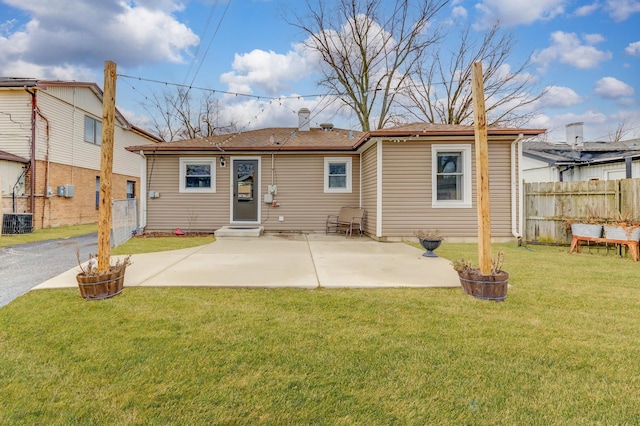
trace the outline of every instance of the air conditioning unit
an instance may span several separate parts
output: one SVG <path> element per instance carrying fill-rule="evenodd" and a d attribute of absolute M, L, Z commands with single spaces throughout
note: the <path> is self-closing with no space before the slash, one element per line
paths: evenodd
<path fill-rule="evenodd" d="M 15 213 L 7 214 L 3 214 L 2 229 L 2 234 L 12 235 L 13 234 L 21 234 L 30 233 L 33 231 L 32 218 L 32 213 L 25 213 L 19 214 Z"/>

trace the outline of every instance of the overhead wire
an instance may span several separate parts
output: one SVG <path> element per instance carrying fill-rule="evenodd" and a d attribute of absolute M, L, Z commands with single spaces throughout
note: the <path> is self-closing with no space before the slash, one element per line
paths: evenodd
<path fill-rule="evenodd" d="M 226 6 L 220 19 L 210 39 L 203 56 L 201 60 L 199 61 L 198 66 L 191 81 L 191 85 L 190 86 L 194 83 L 197 76 L 203 63 L 209 52 L 211 46 L 225 17 L 230 4 L 232 0 L 228 0 Z M 213 6 L 217 5 L 218 1 Z M 212 13 L 213 15 L 213 10 Z"/>
<path fill-rule="evenodd" d="M 198 43 L 196 50 L 193 56 L 183 82 L 183 84 L 186 84 L 195 64 L 198 59 L 198 57 L 202 43 Z M 214 14 L 216 8 L 218 4 L 218 0 L 216 0 L 212 5 L 211 10 L 207 18 L 204 28 L 202 32 L 201 39 L 205 37 Z M 191 82 L 192 85 L 195 78 L 196 72 Z M 200 61 L 201 63 L 204 59 L 204 56 Z"/>

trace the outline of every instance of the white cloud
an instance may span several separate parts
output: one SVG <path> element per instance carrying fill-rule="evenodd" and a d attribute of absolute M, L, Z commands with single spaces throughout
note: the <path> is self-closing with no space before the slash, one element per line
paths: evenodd
<path fill-rule="evenodd" d="M 561 31 L 557 31 L 551 34 L 551 45 L 547 48 L 533 54 L 532 59 L 533 63 L 540 64 L 541 71 L 545 71 L 553 61 L 557 60 L 562 63 L 568 64 L 580 69 L 589 69 L 597 67 L 602 62 L 612 58 L 611 52 L 598 50 L 597 48 L 589 44 L 588 40 L 584 40 L 588 43 L 583 45 L 575 33 L 566 33 Z M 591 39 L 597 38 L 591 35 Z"/>
<path fill-rule="evenodd" d="M 596 44 L 605 41 L 605 38 L 600 34 L 595 33 L 593 34 L 583 34 L 582 36 L 585 42 L 590 45 Z"/>
<path fill-rule="evenodd" d="M 455 6 L 452 10 L 451 16 L 453 20 L 458 19 L 466 19 L 468 15 L 467 9 L 462 6 Z"/>
<path fill-rule="evenodd" d="M 640 59 L 640 40 L 636 42 L 630 43 L 625 50 L 625 53 L 629 55 L 639 57 Z"/>
<path fill-rule="evenodd" d="M 587 16 L 591 14 L 597 10 L 600 6 L 599 2 L 595 2 L 589 5 L 582 6 L 575 10 L 574 15 L 579 16 Z"/>
<path fill-rule="evenodd" d="M 589 110 L 581 114 L 569 113 L 552 116 L 541 114 L 536 116 L 527 123 L 527 127 L 546 128 L 547 130 L 546 139 L 550 141 L 565 141 L 566 137 L 566 125 L 570 123 L 579 122 L 584 122 L 584 136 L 586 141 L 593 141 L 601 138 L 603 134 L 606 134 L 606 128 L 611 119 L 605 114 L 601 112 L 593 110 Z"/>
<path fill-rule="evenodd" d="M 0 74 L 6 75 L 9 71 L 15 76 L 29 75 L 35 78 L 79 79 L 85 73 L 83 69 L 101 69 L 106 59 L 114 60 L 119 66 L 132 67 L 150 63 L 171 62 L 178 63 L 182 61 L 182 55 L 190 48 L 198 44 L 199 39 L 188 27 L 178 21 L 171 13 L 181 9 L 181 5 L 173 0 L 152 1 L 148 0 L 132 1 L 105 0 L 99 2 L 59 0 L 53 8 L 49 0 L 33 0 L 29 1 L 7 0 L 6 3 L 28 14 L 30 18 L 22 27 L 14 28 L 16 24 L 3 26 L 3 34 L 0 38 Z"/>
<path fill-rule="evenodd" d="M 582 99 L 575 91 L 568 87 L 556 86 L 548 86 L 545 93 L 541 101 L 544 107 L 556 108 L 559 107 L 569 107 L 580 103 Z"/>
<path fill-rule="evenodd" d="M 254 87 L 271 96 L 276 95 L 288 89 L 290 82 L 301 79 L 317 70 L 318 62 L 315 55 L 311 54 L 302 44 L 296 44 L 291 51 L 284 54 L 256 49 L 248 53 L 242 54 L 236 54 L 232 65 L 233 71 L 222 74 L 220 80 L 228 85 L 230 91 L 240 93 L 254 93 L 252 88 Z"/>
<path fill-rule="evenodd" d="M 223 123 L 236 122 L 239 131 L 244 131 L 254 129 L 276 127 L 298 127 L 298 110 L 303 107 L 310 109 L 311 113 L 311 127 L 318 127 L 320 123 L 330 122 L 340 128 L 353 128 L 354 124 L 349 121 L 349 112 L 342 108 L 342 103 L 335 98 L 327 97 L 308 99 L 298 98 L 294 93 L 279 102 L 270 102 L 253 98 L 226 98 L 222 100 L 219 121 Z M 354 126 L 359 129 L 359 125 Z"/>
<path fill-rule="evenodd" d="M 604 77 L 596 82 L 594 88 L 594 92 L 604 98 L 609 99 L 616 99 L 633 95 L 634 91 L 633 87 L 613 77 Z"/>
<path fill-rule="evenodd" d="M 605 9 L 614 20 L 614 21 L 619 22 L 626 20 L 630 16 L 635 13 L 640 12 L 640 0 L 608 0 L 605 5 Z"/>
<path fill-rule="evenodd" d="M 527 0 L 482 0 L 474 6 L 482 15 L 479 21 L 476 25 L 479 29 L 489 27 L 498 21 L 503 25 L 508 27 L 523 24 L 529 24 L 539 20 L 551 20 L 560 14 L 564 12 L 564 0 L 538 0 L 534 2 Z"/>

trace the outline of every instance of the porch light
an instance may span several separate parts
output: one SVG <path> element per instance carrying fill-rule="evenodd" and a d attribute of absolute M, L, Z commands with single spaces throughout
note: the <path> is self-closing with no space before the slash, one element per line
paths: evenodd
<path fill-rule="evenodd" d="M 219 160 L 220 164 L 220 167 L 226 167 L 226 161 L 223 155 L 221 155 Z"/>

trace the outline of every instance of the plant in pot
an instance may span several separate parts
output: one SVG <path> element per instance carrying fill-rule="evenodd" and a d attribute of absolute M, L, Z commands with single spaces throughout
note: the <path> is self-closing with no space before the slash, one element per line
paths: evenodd
<path fill-rule="evenodd" d="M 425 230 L 419 230 L 414 232 L 414 235 L 418 238 L 420 245 L 427 251 L 422 255 L 425 257 L 438 257 L 433 251 L 440 246 L 443 239 L 438 230 L 433 231 Z"/>
<path fill-rule="evenodd" d="M 593 238 L 598 238 L 602 237 L 603 229 L 603 225 L 606 221 L 602 216 L 598 214 L 596 209 L 592 206 L 588 206 L 586 209 L 586 217 L 565 219 L 564 224 L 568 232 L 570 230 L 572 235 L 575 236 Z"/>
<path fill-rule="evenodd" d="M 625 241 L 629 240 L 636 241 L 640 241 L 640 222 L 627 215 L 618 215 L 617 219 L 605 223 L 603 227 L 604 237 L 608 239 Z"/>
<path fill-rule="evenodd" d="M 464 292 L 478 299 L 498 301 L 504 301 L 506 298 L 509 274 L 502 269 L 505 257 L 503 252 L 498 252 L 497 256 L 491 259 L 491 271 L 489 275 L 485 275 L 480 272 L 479 268 L 473 266 L 472 262 L 468 260 L 460 259 L 453 262 L 453 267 L 458 273 L 461 285 Z"/>
<path fill-rule="evenodd" d="M 81 296 L 87 300 L 99 300 L 109 298 L 117 295 L 122 292 L 126 267 L 132 263 L 130 254 L 126 256 L 122 259 L 117 259 L 116 263 L 110 265 L 107 271 L 100 272 L 98 269 L 98 263 L 96 255 L 89 255 L 89 259 L 84 268 L 80 260 L 79 250 L 76 248 L 76 254 L 81 272 L 76 275 L 76 277 Z"/>

